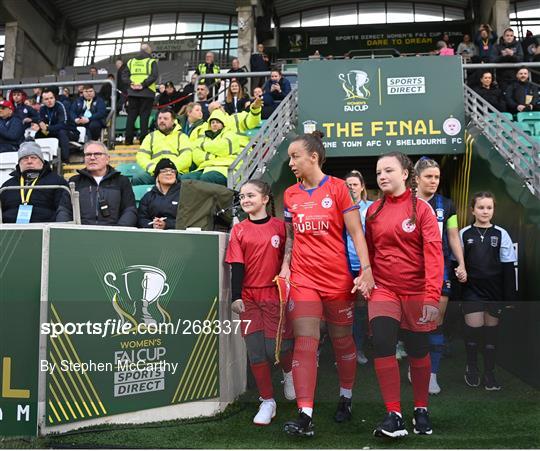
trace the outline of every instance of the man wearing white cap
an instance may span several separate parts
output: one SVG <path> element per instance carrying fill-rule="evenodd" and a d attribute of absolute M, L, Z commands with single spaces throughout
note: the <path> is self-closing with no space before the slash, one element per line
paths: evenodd
<path fill-rule="evenodd" d="M 3 223 L 16 223 L 23 224 L 31 222 L 55 222 L 57 213 L 62 197 L 68 195 L 63 189 L 51 190 L 29 189 L 31 190 L 14 190 L 4 191 L 0 196 Z M 49 163 L 45 161 L 40 147 L 37 143 L 29 141 L 21 144 L 18 151 L 18 163 L 14 171 L 9 175 L 13 176 L 5 182 L 1 187 L 12 186 L 67 185 L 66 180 L 52 171 Z"/>

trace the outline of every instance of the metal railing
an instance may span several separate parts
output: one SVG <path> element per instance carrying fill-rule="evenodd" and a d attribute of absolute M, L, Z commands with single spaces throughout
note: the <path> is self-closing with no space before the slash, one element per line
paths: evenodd
<path fill-rule="evenodd" d="M 466 85 L 464 85 L 464 98 L 465 112 L 507 162 L 523 180 L 532 193 L 540 198 L 540 143 L 517 127 L 514 122 L 503 115 L 488 102 Z"/>
<path fill-rule="evenodd" d="M 265 172 L 267 163 L 273 158 L 276 153 L 279 146 L 285 138 L 288 132 L 296 127 L 298 101 L 297 92 L 297 88 L 293 88 L 255 135 L 250 141 L 231 165 L 228 170 L 228 175 L 227 179 L 229 188 L 238 190 L 241 184 L 246 181 L 253 178 L 260 178 Z"/>
<path fill-rule="evenodd" d="M 115 143 L 116 125 L 116 94 L 117 96 L 116 83 L 114 80 L 106 79 L 91 79 L 89 80 L 65 81 L 56 81 L 40 83 L 10 84 L 0 85 L 0 90 L 37 88 L 35 87 L 45 88 L 67 86 L 76 86 L 88 84 L 92 85 L 109 83 L 111 86 L 111 110 L 109 113 L 106 121 L 110 124 L 108 132 L 109 140 L 109 147 L 114 147 Z M 61 163 L 61 158 L 59 153 L 59 160 Z"/>
<path fill-rule="evenodd" d="M 211 74 L 202 74 L 197 76 L 194 85 L 194 93 L 196 94 L 199 83 L 201 79 L 220 79 L 243 78 L 249 78 L 266 77 L 271 75 L 271 71 L 265 71 L 263 72 L 243 72 L 233 73 Z M 296 77 L 298 76 L 297 72 L 282 72 L 282 77 L 292 76 Z M 193 101 L 198 101 L 195 97 Z"/>
<path fill-rule="evenodd" d="M 19 190 L 42 190 L 59 189 L 67 191 L 69 193 L 72 207 L 73 216 L 73 220 L 76 225 L 81 225 L 79 197 L 79 192 L 75 190 L 75 186 L 74 182 L 69 182 L 69 187 L 62 185 L 46 185 L 12 186 L 4 187 L 0 188 L 0 196 L 4 191 Z M 0 224 L 4 223 L 3 222 L 1 204 L 1 199 L 0 201 Z"/>

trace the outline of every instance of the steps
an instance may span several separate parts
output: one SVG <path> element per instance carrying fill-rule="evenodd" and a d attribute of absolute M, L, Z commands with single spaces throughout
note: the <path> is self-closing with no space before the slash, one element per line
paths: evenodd
<path fill-rule="evenodd" d="M 117 145 L 114 150 L 109 150 L 110 158 L 110 165 L 114 167 L 123 163 L 134 163 L 139 146 L 138 144 L 128 146 L 126 145 Z M 77 174 L 77 170 L 86 167 L 82 161 L 82 155 L 76 155 L 74 159 L 76 162 L 65 164 L 63 166 L 63 175 L 66 180 Z"/>

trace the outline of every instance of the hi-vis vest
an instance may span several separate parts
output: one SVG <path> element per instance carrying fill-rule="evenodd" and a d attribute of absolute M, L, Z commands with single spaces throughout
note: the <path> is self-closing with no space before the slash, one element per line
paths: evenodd
<path fill-rule="evenodd" d="M 207 67 L 205 63 L 202 63 L 198 65 L 198 70 L 199 74 L 203 75 L 207 73 Z M 219 74 L 220 72 L 220 68 L 215 63 L 213 66 L 213 73 L 215 74 Z M 205 84 L 205 79 L 201 79 L 200 78 L 199 83 L 204 84 Z M 219 83 L 220 81 L 219 79 L 215 79 L 213 83 Z"/>
<path fill-rule="evenodd" d="M 140 84 L 147 78 L 151 75 L 151 69 L 152 65 L 156 60 L 152 58 L 139 59 L 133 58 L 128 61 L 127 65 L 130 72 L 130 79 L 133 84 Z M 147 87 L 154 92 L 156 92 L 156 86 L 155 82 Z"/>

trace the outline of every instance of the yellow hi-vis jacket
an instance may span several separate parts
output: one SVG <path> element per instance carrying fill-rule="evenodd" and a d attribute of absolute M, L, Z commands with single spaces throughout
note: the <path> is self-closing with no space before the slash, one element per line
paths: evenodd
<path fill-rule="evenodd" d="M 237 157 L 241 150 L 239 143 L 238 136 L 234 131 L 227 129 L 226 125 L 228 120 L 226 113 L 219 109 L 212 112 L 208 121 L 209 124 L 212 119 L 219 119 L 225 126 L 216 138 L 212 138 L 212 133 L 209 129 L 203 137 L 198 140 L 193 150 L 193 161 L 197 166 L 197 170 L 203 170 L 204 173 L 212 171 L 216 171 L 227 177 L 227 172 L 229 167 Z"/>
<path fill-rule="evenodd" d="M 182 132 L 180 127 L 177 123 L 174 128 L 167 136 L 158 129 L 148 134 L 144 139 L 136 156 L 136 161 L 139 166 L 152 176 L 156 165 L 161 159 L 166 158 L 170 159 L 175 165 L 180 174 L 188 172 L 192 162 L 192 150 L 193 144 L 185 133 Z"/>
<path fill-rule="evenodd" d="M 135 58 L 131 58 L 127 64 L 130 74 L 130 79 L 133 84 L 140 84 L 150 76 L 152 72 L 152 65 L 156 60 L 152 58 L 139 59 Z M 156 84 L 155 82 L 147 87 L 154 92 L 156 92 Z"/>
<path fill-rule="evenodd" d="M 243 150 L 249 142 L 251 138 L 245 135 L 246 131 L 257 127 L 261 121 L 261 112 L 262 108 L 256 109 L 252 109 L 231 115 L 227 115 L 227 120 L 226 127 L 233 130 L 237 133 L 241 149 Z"/>
<path fill-rule="evenodd" d="M 202 75 L 207 74 L 207 67 L 205 63 L 202 63 L 197 66 L 197 70 L 198 74 Z M 214 63 L 212 68 L 213 74 L 219 74 L 220 72 L 220 67 L 216 64 Z M 210 84 L 214 83 L 216 84 L 220 84 L 222 80 L 216 79 L 212 81 L 211 80 Z M 206 80 L 202 77 L 199 81 L 200 84 L 206 84 Z"/>

